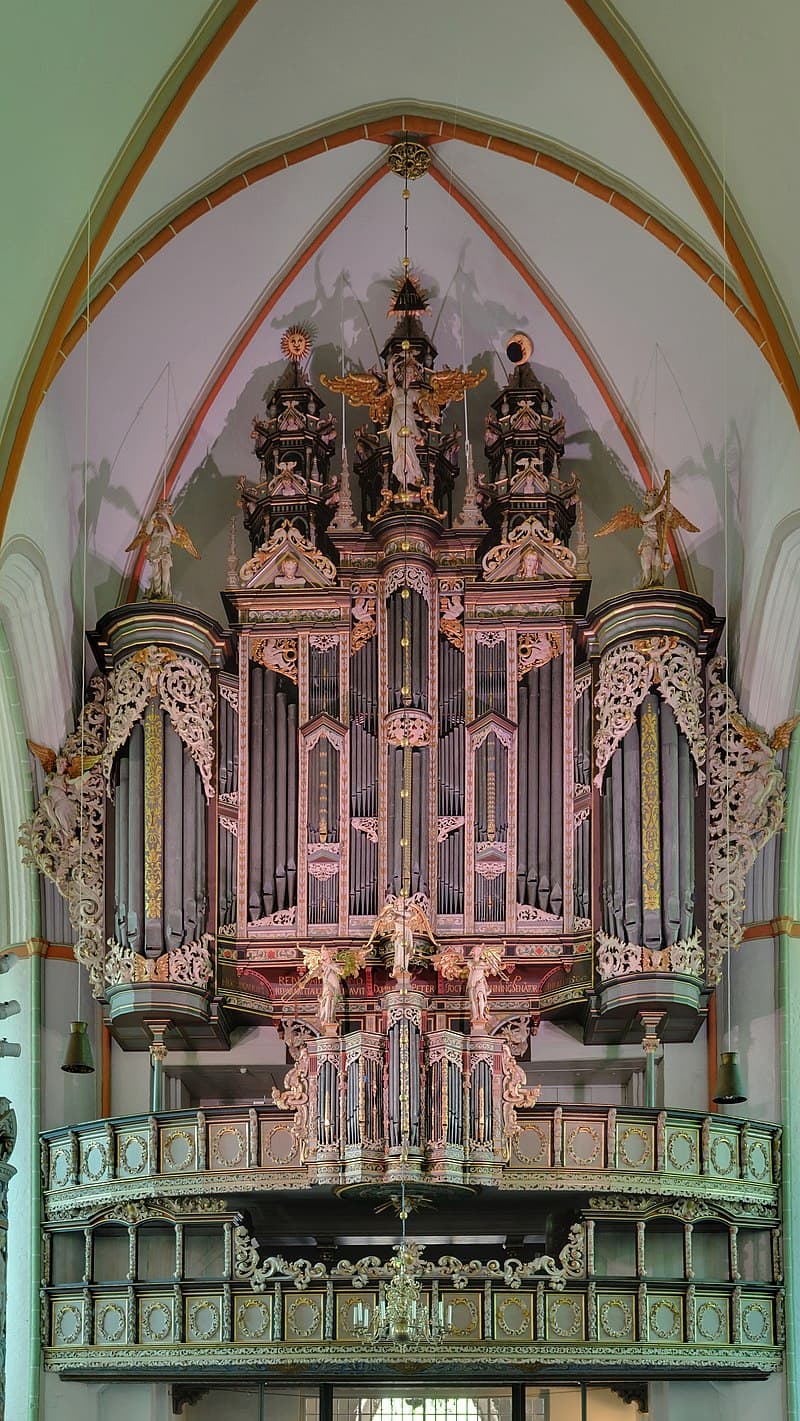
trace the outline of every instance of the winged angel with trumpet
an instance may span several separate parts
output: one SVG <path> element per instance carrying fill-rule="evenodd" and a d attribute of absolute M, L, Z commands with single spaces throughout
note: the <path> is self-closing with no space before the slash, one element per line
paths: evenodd
<path fill-rule="evenodd" d="M 177 545 L 198 560 L 200 556 L 186 528 L 173 520 L 173 505 L 164 497 L 160 497 L 153 513 L 141 527 L 126 551 L 133 551 L 143 547 L 145 557 L 151 567 L 151 579 L 147 594 L 148 599 L 170 599 L 172 595 L 171 578 L 173 556 L 172 545 Z"/>
<path fill-rule="evenodd" d="M 673 529 L 680 528 L 688 532 L 700 531 L 671 503 L 670 490 L 671 473 L 666 469 L 662 488 L 651 488 L 645 493 L 639 513 L 630 504 L 626 505 L 595 533 L 596 537 L 634 527 L 642 528 L 642 536 L 637 549 L 641 567 L 640 588 L 663 587 L 666 568 L 668 538 Z"/>
<path fill-rule="evenodd" d="M 416 449 L 425 440 L 417 416 L 438 425 L 444 406 L 463 396 L 466 390 L 476 387 L 486 375 L 486 371 L 474 372 L 450 368 L 435 371 L 423 366 L 411 352 L 403 351 L 391 355 L 385 373 L 352 371 L 340 377 L 322 377 L 322 381 L 332 392 L 345 394 L 351 407 L 368 406 L 370 419 L 389 437 L 392 454 L 392 472 L 401 490 L 405 492 L 424 485 L 426 481 Z"/>
<path fill-rule="evenodd" d="M 434 959 L 434 964 L 446 980 L 457 980 L 465 977 L 469 1002 L 472 1030 L 485 1030 L 490 1021 L 488 978 L 493 977 L 505 978 L 507 974 L 503 965 L 502 949 L 482 943 L 473 946 L 465 958 L 457 948 L 447 946 Z"/>

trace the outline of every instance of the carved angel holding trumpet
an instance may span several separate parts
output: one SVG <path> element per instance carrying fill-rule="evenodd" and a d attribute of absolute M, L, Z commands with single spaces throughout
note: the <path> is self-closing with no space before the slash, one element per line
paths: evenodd
<path fill-rule="evenodd" d="M 358 975 L 366 964 L 367 952 L 363 949 L 348 949 L 340 951 L 327 943 L 316 949 L 303 949 L 303 965 L 297 969 L 304 974 L 297 988 L 287 996 L 286 1001 L 310 980 L 320 978 L 318 1017 L 324 1036 L 334 1036 L 338 1030 L 338 1020 L 344 1005 L 344 980 Z"/>
<path fill-rule="evenodd" d="M 389 896 L 376 919 L 366 946 L 366 952 L 377 942 L 384 941 L 391 947 L 392 959 L 390 974 L 399 985 L 407 985 L 410 979 L 411 962 L 420 960 L 423 955 L 416 941 L 417 937 L 435 946 L 436 941 L 424 907 L 414 898 Z"/>
<path fill-rule="evenodd" d="M 489 996 L 489 977 L 506 977 L 501 949 L 484 943 L 474 945 L 465 956 L 456 947 L 447 947 L 434 958 L 434 964 L 446 980 L 456 980 L 466 977 L 466 992 L 469 1004 L 472 1032 L 483 1032 L 488 1028 L 490 1021 Z"/>
<path fill-rule="evenodd" d="M 627 504 L 594 534 L 599 537 L 628 528 L 637 527 L 643 531 L 637 550 L 641 566 L 641 577 L 639 585 L 642 589 L 663 586 L 666 572 L 668 538 L 673 529 L 680 528 L 688 532 L 700 531 L 671 502 L 670 490 L 671 474 L 667 468 L 661 488 L 653 487 L 645 492 L 640 510 L 636 511 L 632 505 Z"/>
<path fill-rule="evenodd" d="M 333 392 L 345 394 L 351 407 L 368 406 L 370 417 L 389 438 L 392 454 L 392 472 L 401 490 L 405 492 L 424 486 L 427 481 L 416 450 L 424 441 L 424 433 L 418 422 L 419 418 L 436 425 L 440 422 L 442 411 L 447 404 L 462 397 L 465 391 L 478 385 L 485 376 L 485 370 L 474 372 L 451 368 L 435 371 L 423 366 L 412 352 L 403 350 L 394 353 L 388 360 L 385 373 L 353 371 L 339 377 L 322 376 L 322 382 Z"/>
<path fill-rule="evenodd" d="M 198 560 L 200 555 L 185 527 L 173 520 L 173 504 L 163 495 L 158 501 L 154 512 L 143 524 L 126 550 L 130 552 L 140 548 L 144 548 L 144 555 L 151 568 L 151 577 L 147 594 L 148 599 L 171 599 L 171 577 L 173 557 L 172 548 L 173 544 L 178 546 Z"/>

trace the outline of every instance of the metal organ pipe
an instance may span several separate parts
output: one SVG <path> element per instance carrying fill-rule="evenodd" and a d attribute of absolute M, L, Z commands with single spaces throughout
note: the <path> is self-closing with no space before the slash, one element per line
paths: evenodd
<path fill-rule="evenodd" d="M 558 656 L 541 667 L 529 671 L 521 681 L 518 693 L 518 759 L 517 782 L 518 834 L 517 847 L 517 893 L 519 902 L 559 916 L 563 914 L 563 656 Z"/>

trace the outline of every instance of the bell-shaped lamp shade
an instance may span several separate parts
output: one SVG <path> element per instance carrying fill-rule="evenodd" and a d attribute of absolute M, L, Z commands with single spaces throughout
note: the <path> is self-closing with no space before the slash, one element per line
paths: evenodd
<path fill-rule="evenodd" d="M 61 1068 L 64 1072 L 75 1073 L 91 1073 L 95 1070 L 90 1040 L 87 1033 L 87 1023 L 83 1021 L 72 1021 L 70 1025 L 70 1035 L 68 1039 L 64 1061 Z"/>
<path fill-rule="evenodd" d="M 716 1104 L 735 1104 L 745 1102 L 747 1098 L 737 1052 L 731 1051 L 721 1053 L 717 1076 L 715 1093 L 713 1099 Z"/>

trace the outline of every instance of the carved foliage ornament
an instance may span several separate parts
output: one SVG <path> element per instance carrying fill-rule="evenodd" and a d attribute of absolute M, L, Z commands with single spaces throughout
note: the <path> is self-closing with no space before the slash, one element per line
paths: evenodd
<path fill-rule="evenodd" d="M 156 958 L 147 958 L 112 938 L 108 939 L 105 961 L 105 980 L 108 986 L 124 983 L 166 981 L 204 988 L 214 973 L 209 949 L 214 939 L 210 934 L 203 934 L 200 939 L 175 947 Z"/>
<path fill-rule="evenodd" d="M 699 785 L 705 780 L 706 739 L 702 718 L 704 691 L 700 658 L 694 649 L 673 637 L 665 636 L 641 639 L 614 647 L 602 657 L 595 703 L 598 714 L 595 736 L 596 786 L 601 787 L 605 770 L 616 748 L 634 723 L 637 709 L 652 687 L 656 687 L 662 698 L 672 709 L 679 727 L 686 739 L 695 765 Z"/>
<path fill-rule="evenodd" d="M 248 1280 L 254 1292 L 264 1292 L 268 1282 L 274 1279 L 290 1280 L 297 1291 L 304 1291 L 312 1284 L 346 1278 L 355 1288 L 364 1288 L 371 1283 L 389 1281 L 396 1271 L 399 1251 L 404 1249 L 406 1267 L 417 1277 L 445 1282 L 460 1292 L 472 1281 L 492 1281 L 514 1290 L 531 1279 L 543 1279 L 556 1291 L 562 1291 L 568 1281 L 584 1276 L 586 1254 L 584 1225 L 576 1223 L 571 1226 L 566 1243 L 556 1259 L 548 1255 L 542 1255 L 524 1262 L 516 1258 L 465 1261 L 451 1255 L 443 1255 L 435 1261 L 424 1258 L 422 1246 L 414 1239 L 397 1245 L 393 1248 L 393 1257 L 385 1261 L 374 1255 L 355 1260 L 339 1259 L 329 1270 L 324 1262 L 312 1262 L 306 1259 L 288 1260 L 278 1254 L 261 1260 L 258 1241 L 250 1236 L 248 1228 L 241 1222 L 234 1228 L 234 1268 L 236 1278 Z"/>
<path fill-rule="evenodd" d="M 104 944 L 103 930 L 104 908 L 103 874 L 105 812 L 103 786 L 103 771 L 107 726 L 106 688 L 102 677 L 93 676 L 76 730 L 68 736 L 45 782 L 38 806 L 32 817 L 20 827 L 19 841 L 23 863 L 33 865 L 54 883 L 66 902 L 69 918 L 75 933 L 74 955 L 88 972 L 94 995 L 102 996 Z M 63 767 L 77 761 L 90 766 L 71 779 Z"/>
<path fill-rule="evenodd" d="M 739 947 L 745 907 L 745 879 L 760 850 L 783 825 L 785 809 L 785 779 L 776 759 L 779 750 L 787 745 L 793 722 L 788 722 L 769 737 L 748 724 L 741 715 L 735 696 L 725 680 L 725 659 L 716 657 L 708 667 L 709 747 L 709 778 L 707 800 L 707 873 L 708 917 L 707 974 L 710 982 L 719 981 L 724 954 L 728 946 Z"/>
<path fill-rule="evenodd" d="M 644 973 L 657 973 L 672 972 L 688 975 L 702 979 L 704 975 L 705 958 L 697 929 L 690 937 L 659 949 L 653 949 L 637 944 L 629 944 L 600 930 L 597 934 L 598 949 L 596 959 L 599 974 L 602 981 Z"/>
<path fill-rule="evenodd" d="M 207 801 L 215 794 L 212 780 L 214 755 L 213 736 L 214 704 L 209 669 L 198 662 L 178 655 L 170 649 L 151 646 L 135 653 L 110 674 L 108 681 L 108 737 L 103 756 L 103 769 L 107 791 L 111 797 L 111 777 L 114 758 L 127 742 L 135 725 L 143 718 L 148 703 L 157 695 L 170 722 L 196 764 Z"/>

